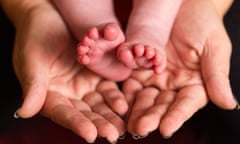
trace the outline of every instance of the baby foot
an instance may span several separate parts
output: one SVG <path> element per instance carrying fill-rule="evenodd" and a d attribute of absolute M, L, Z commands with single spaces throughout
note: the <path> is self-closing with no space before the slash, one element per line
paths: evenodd
<path fill-rule="evenodd" d="M 142 44 L 135 44 L 135 42 L 133 42 L 129 41 L 129 42 L 124 43 L 119 47 L 118 54 L 117 53 L 119 60 L 120 60 L 126 65 L 130 68 L 136 69 L 137 68 L 151 68 L 155 71 L 154 72 L 158 74 L 158 73 L 162 72 L 165 67 L 166 63 L 166 58 L 165 53 L 161 50 L 163 49 L 157 49 L 156 47 L 152 47 L 148 45 Z M 149 39 L 149 43 L 151 42 Z M 137 39 L 140 40 L 141 42 L 141 39 Z"/>
<path fill-rule="evenodd" d="M 95 27 L 90 29 L 89 31 L 80 43 L 77 48 L 77 51 L 78 55 L 77 60 L 82 64 L 86 65 L 89 69 L 106 78 L 111 80 L 120 81 L 126 79 L 130 74 L 131 72 L 132 71 L 116 58 L 116 52 L 117 48 L 124 40 L 125 39 L 123 33 L 120 28 L 117 24 L 114 24 L 110 23 L 112 24 L 107 24 L 103 27 L 101 31 L 100 31 Z"/>

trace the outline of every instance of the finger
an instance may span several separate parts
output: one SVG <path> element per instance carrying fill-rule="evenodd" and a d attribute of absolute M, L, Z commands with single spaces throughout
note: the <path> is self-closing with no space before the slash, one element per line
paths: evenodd
<path fill-rule="evenodd" d="M 121 118 L 121 117 L 116 114 L 112 111 L 111 110 L 106 104 L 102 103 L 102 104 L 97 105 L 91 108 L 94 110 L 92 111 L 100 115 L 105 119 L 111 123 L 118 131 L 118 137 L 124 135 L 124 134 L 126 131 L 126 127 L 124 122 Z"/>
<path fill-rule="evenodd" d="M 120 136 L 124 134 L 126 130 L 124 121 L 116 114 L 115 114 L 105 102 L 103 98 L 100 94 L 96 93 L 92 93 L 87 95 L 86 95 L 83 100 L 91 107 L 93 114 L 88 113 L 89 116 L 96 126 L 97 127 L 99 136 L 106 138 L 111 142 L 113 142 L 117 140 L 119 136 Z M 99 122 L 95 121 L 95 119 L 98 119 Z"/>
<path fill-rule="evenodd" d="M 199 85 L 194 85 L 196 86 L 192 86 L 184 88 L 178 92 L 174 101 L 168 109 L 161 121 L 159 127 L 161 134 L 165 137 L 169 137 L 173 135 L 173 133 L 177 131 L 184 123 L 186 121 L 196 112 L 200 109 L 207 104 L 207 97 L 205 91 L 203 87 Z"/>
<path fill-rule="evenodd" d="M 231 43 L 224 29 L 222 27 L 217 31 L 212 34 L 207 42 L 202 58 L 201 65 L 203 72 L 203 77 L 209 96 L 213 103 L 214 103 L 220 107 L 227 109 L 233 109 L 236 107 L 237 103 L 235 99 L 231 90 L 231 88 L 229 80 L 229 76 L 231 49 Z"/>
<path fill-rule="evenodd" d="M 47 90 L 47 84 L 44 82 L 38 82 L 33 84 L 27 88 L 25 84 L 24 85 L 25 88 L 23 88 L 25 92 L 24 93 L 24 100 L 21 106 L 16 112 L 17 116 L 21 117 L 22 118 L 29 118 L 33 116 L 39 112 L 42 108 L 45 101 Z"/>
<path fill-rule="evenodd" d="M 138 129 L 142 130 L 140 129 L 142 128 L 137 128 L 137 124 L 139 119 L 153 106 L 155 102 L 155 98 L 156 98 L 159 92 L 157 89 L 153 88 L 147 88 L 139 92 L 136 96 L 135 101 L 133 104 L 133 106 L 129 116 L 128 123 L 128 131 L 133 134 L 135 135 L 137 134 L 141 134 L 141 136 L 145 136 L 146 135 L 144 131 L 146 131 L 145 130 L 138 132 Z M 146 123 L 148 124 L 144 126 L 146 127 L 150 127 L 149 124 L 151 125 L 151 123 Z"/>
<path fill-rule="evenodd" d="M 145 136 L 147 135 L 158 128 L 160 123 L 161 119 L 166 112 L 169 106 L 173 101 L 175 97 L 175 92 L 167 91 L 166 91 L 158 94 L 155 100 L 154 105 L 147 110 L 137 121 L 135 130 L 139 136 Z M 148 97 L 147 95 L 146 97 Z"/>
<path fill-rule="evenodd" d="M 68 129 L 69 129 L 86 140 L 87 142 L 92 143 L 94 142 L 97 137 L 98 133 L 97 134 L 97 129 L 92 121 L 86 116 L 81 112 L 78 110 L 80 109 L 83 111 L 89 111 L 89 110 L 84 104 L 82 108 L 79 108 L 81 107 L 75 108 L 69 100 L 65 97 L 56 92 L 51 92 L 48 96 L 46 100 L 46 102 L 43 108 L 42 114 L 46 116 L 47 117 L 51 118 L 51 120 Z"/>
<path fill-rule="evenodd" d="M 27 22 L 19 23 L 17 30 L 14 48 L 13 57 L 14 68 L 17 76 L 21 84 L 23 91 L 23 96 L 24 100 L 22 105 L 17 111 L 17 113 L 20 117 L 25 118 L 31 117 L 37 113 L 38 113 L 42 106 L 45 100 L 48 87 L 48 75 L 49 69 L 48 60 L 48 54 L 46 51 L 45 44 L 40 37 L 40 34 L 37 32 L 42 32 L 42 27 L 40 31 L 36 25 L 32 24 L 36 19 L 31 19 Z M 37 20 L 41 21 L 39 18 Z"/>
<path fill-rule="evenodd" d="M 36 45 L 34 45 L 28 44 L 26 48 L 24 44 L 23 48 L 24 46 L 24 51 L 26 51 L 30 52 L 29 47 L 33 48 L 34 46 L 35 50 L 31 54 L 21 53 L 23 52 L 16 53 L 17 49 L 22 49 L 17 46 L 21 46 L 22 45 L 17 45 L 18 43 L 18 39 L 16 39 L 16 43 L 14 61 L 14 66 L 17 76 L 20 81 L 23 91 L 23 102 L 21 106 L 16 112 L 18 116 L 24 118 L 28 118 L 33 116 L 39 112 L 43 105 L 46 97 L 48 86 L 48 69 L 45 64 L 46 60 L 38 61 L 41 59 L 46 59 L 46 57 L 41 57 L 41 53 Z M 41 74 L 38 73 L 41 72 Z"/>
<path fill-rule="evenodd" d="M 127 114 L 126 113 L 128 109 L 128 105 L 126 99 L 123 94 L 119 89 L 116 83 L 109 81 L 104 81 L 100 83 L 97 89 L 97 91 L 99 91 L 104 98 L 104 99 L 111 108 L 116 112 L 121 115 Z"/>
<path fill-rule="evenodd" d="M 81 100 L 77 99 L 70 99 L 70 101 L 74 108 L 75 108 L 79 111 L 92 111 L 91 107 L 85 102 Z"/>
<path fill-rule="evenodd" d="M 134 101 L 136 95 L 142 88 L 143 87 L 141 83 L 138 83 L 140 82 L 134 79 L 130 78 L 124 82 L 123 85 L 122 90 L 126 98 L 128 103 L 129 109 L 131 111 L 132 104 Z"/>
<path fill-rule="evenodd" d="M 117 140 L 119 136 L 118 130 L 116 128 L 113 124 L 100 115 L 99 114 L 87 111 L 83 111 L 84 115 L 90 119 L 94 124 L 96 126 L 97 130 L 99 136 L 105 138 L 110 142 L 112 143 L 117 141 Z"/>

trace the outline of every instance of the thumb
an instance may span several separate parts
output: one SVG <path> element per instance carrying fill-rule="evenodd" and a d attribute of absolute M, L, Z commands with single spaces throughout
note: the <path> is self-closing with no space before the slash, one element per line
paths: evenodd
<path fill-rule="evenodd" d="M 16 43 L 14 49 L 13 61 L 14 65 L 15 72 L 21 85 L 23 92 L 23 102 L 20 108 L 16 111 L 15 115 L 16 117 L 27 118 L 31 117 L 38 113 L 41 109 L 45 101 L 47 93 L 48 85 L 48 68 L 47 59 L 45 55 L 44 56 L 43 48 L 41 48 L 40 44 L 31 42 L 30 38 L 27 45 L 22 45 L 18 43 L 18 39 L 16 39 Z"/>
<path fill-rule="evenodd" d="M 206 42 L 206 43 L 201 60 L 202 74 L 207 90 L 210 99 L 213 103 L 222 108 L 227 109 L 233 109 L 237 106 L 237 102 L 233 95 L 229 79 L 230 60 L 232 47 L 228 36 L 223 26 L 221 28 L 215 31 L 211 34 L 209 36 Z"/>
<path fill-rule="evenodd" d="M 25 118 L 29 118 L 37 114 L 41 109 L 42 108 L 46 98 L 47 91 L 46 84 L 45 84 L 41 82 L 38 82 L 35 84 L 30 85 L 28 88 L 24 88 L 26 89 L 24 93 L 24 98 L 23 102 L 21 106 L 16 112 L 16 116 L 18 117 Z"/>

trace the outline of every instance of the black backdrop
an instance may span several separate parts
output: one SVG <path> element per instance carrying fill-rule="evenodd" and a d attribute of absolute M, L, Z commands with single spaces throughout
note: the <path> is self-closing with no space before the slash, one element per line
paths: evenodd
<path fill-rule="evenodd" d="M 15 33 L 14 28 L 8 20 L 2 11 L 0 9 L 0 75 L 1 84 L 0 89 L 0 133 L 7 133 L 10 129 L 15 120 L 11 117 L 21 102 L 21 89 L 19 84 L 15 76 L 12 65 L 12 51 L 14 40 L 14 35 Z M 222 110 L 217 108 L 214 105 L 210 104 L 208 106 L 196 114 L 191 120 L 193 125 L 200 133 L 200 135 L 206 138 L 209 144 L 240 144 L 240 112 L 231 112 Z M 231 8 L 227 14 L 224 19 L 225 25 L 233 45 L 233 50 L 231 62 L 230 81 L 231 79 L 232 89 L 236 97 L 240 100 L 240 1 L 236 0 L 235 1 Z"/>

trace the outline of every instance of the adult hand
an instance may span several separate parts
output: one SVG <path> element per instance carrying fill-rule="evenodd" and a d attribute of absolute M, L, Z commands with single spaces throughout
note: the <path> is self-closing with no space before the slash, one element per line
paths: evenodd
<path fill-rule="evenodd" d="M 216 8 L 212 2 L 208 0 L 203 0 L 201 1 L 195 0 L 193 1 L 185 1 L 177 17 L 167 48 L 167 67 L 160 75 L 153 75 L 152 71 L 143 70 L 135 71 L 133 74 L 131 79 L 127 80 L 123 86 L 123 90 L 127 97 L 127 99 L 131 106 L 128 122 L 128 128 L 129 132 L 136 135 L 145 136 L 151 132 L 158 128 L 164 137 L 169 137 L 182 126 L 184 122 L 188 120 L 192 115 L 207 104 L 208 98 L 219 107 L 227 109 L 234 109 L 237 104 L 231 90 L 228 77 L 231 49 L 231 44 L 223 25 L 221 17 L 217 13 Z"/>
<path fill-rule="evenodd" d="M 104 137 L 111 142 L 116 141 L 118 137 L 125 132 L 125 126 L 123 120 L 115 113 L 124 114 L 127 109 L 127 104 L 123 95 L 119 90 L 115 82 L 105 81 L 95 74 L 89 71 L 84 67 L 78 64 L 75 58 L 75 43 L 62 19 L 59 14 L 48 0 L 35 1 L 25 0 L 16 5 L 16 1 L 12 1 L 13 5 L 21 7 L 19 13 L 20 17 L 14 17 L 14 13 L 8 13 L 15 25 L 16 29 L 16 36 L 14 50 L 14 67 L 18 78 L 22 87 L 24 100 L 22 105 L 17 111 L 17 115 L 22 118 L 29 118 L 36 114 L 41 110 L 42 114 L 57 123 L 72 130 L 89 142 L 93 142 L 97 136 Z M 28 6 L 26 9 L 22 6 Z"/>

